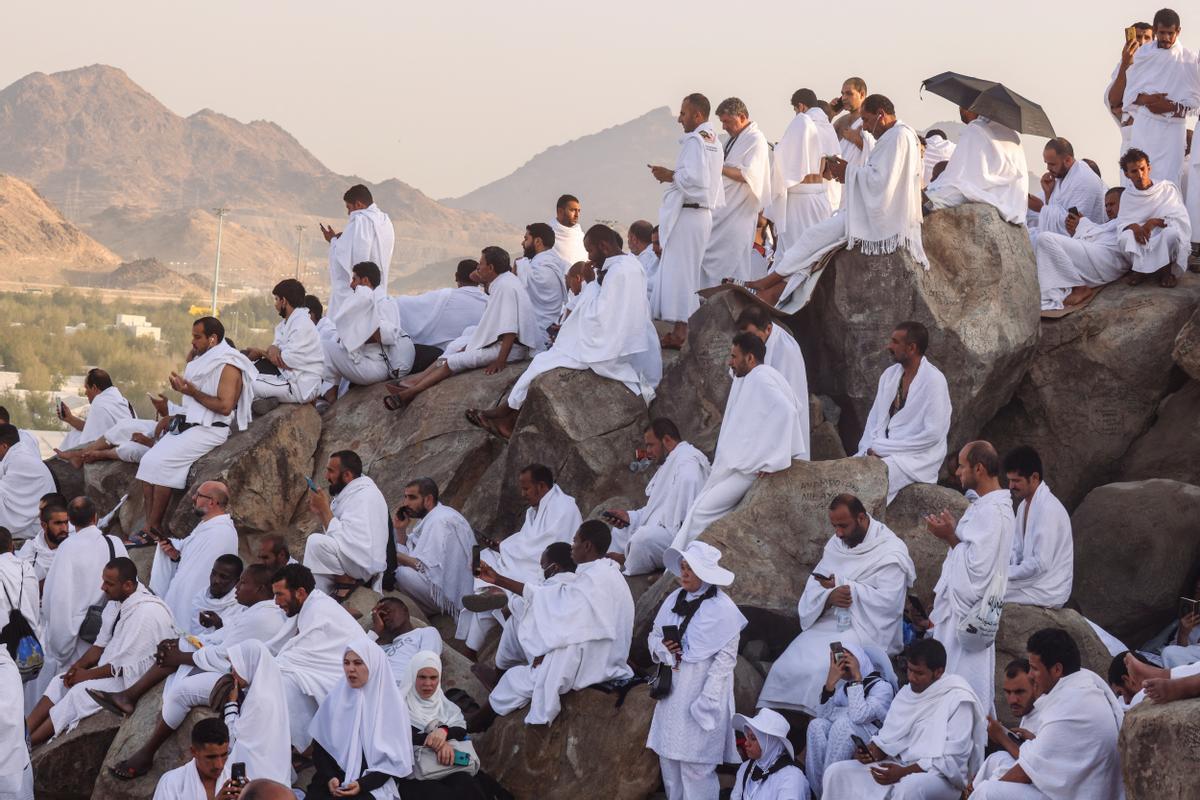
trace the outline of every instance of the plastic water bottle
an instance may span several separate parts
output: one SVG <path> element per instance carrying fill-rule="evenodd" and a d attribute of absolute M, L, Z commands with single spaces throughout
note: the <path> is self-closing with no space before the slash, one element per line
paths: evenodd
<path fill-rule="evenodd" d="M 835 619 L 838 631 L 843 631 L 848 630 L 851 626 L 851 615 L 849 609 L 838 607 L 835 612 Z"/>
<path fill-rule="evenodd" d="M 639 448 L 635 450 L 635 460 L 630 463 L 629 468 L 631 473 L 636 473 L 648 470 L 653 466 L 653 462 L 649 457 L 645 450 Z"/>

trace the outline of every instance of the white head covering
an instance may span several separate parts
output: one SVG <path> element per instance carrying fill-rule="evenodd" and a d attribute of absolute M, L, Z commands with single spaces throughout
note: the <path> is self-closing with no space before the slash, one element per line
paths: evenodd
<path fill-rule="evenodd" d="M 675 575 L 680 575 L 682 561 L 686 561 L 692 572 L 706 584 L 724 587 L 730 585 L 734 579 L 734 573 L 717 565 L 722 553 L 716 547 L 700 541 L 693 541 L 682 550 L 672 547 L 666 550 L 663 557 L 665 567 Z"/>
<path fill-rule="evenodd" d="M 428 730 L 432 724 L 444 725 L 450 728 L 465 727 L 465 719 L 459 707 L 447 699 L 441 685 L 442 663 L 439 655 L 431 651 L 421 651 L 414 655 L 409 663 L 409 689 L 407 697 L 407 707 L 411 725 L 422 730 Z M 416 678 L 420 670 L 429 668 L 436 669 L 440 680 L 436 691 L 427 699 L 420 696 L 416 689 Z"/>
<path fill-rule="evenodd" d="M 877 668 L 867 651 L 858 642 L 843 642 L 842 647 L 854 655 L 859 664 L 860 675 L 864 678 L 876 670 Z M 848 705 L 845 680 L 839 678 L 831 702 L 836 706 L 844 706 Z"/>
<path fill-rule="evenodd" d="M 378 772 L 395 777 L 404 777 L 411 774 L 413 753 L 411 735 L 406 719 L 407 709 L 395 682 L 388 658 L 378 645 L 362 635 L 346 645 L 345 652 L 353 652 L 360 656 L 368 670 L 367 682 L 360 688 L 353 688 L 345 678 L 337 684 L 322 703 L 310 726 L 311 735 L 336 761 L 345 772 L 344 783 L 355 781 L 366 771 Z"/>
<path fill-rule="evenodd" d="M 746 727 L 751 728 L 762 749 L 762 754 L 754 763 L 764 770 L 773 765 L 782 751 L 786 750 L 789 756 L 794 758 L 794 750 L 787 736 L 790 726 L 784 717 L 772 709 L 762 708 L 755 717 L 748 717 L 742 714 L 734 714 L 733 721 L 735 730 L 744 731 Z"/>
<path fill-rule="evenodd" d="M 252 779 L 267 778 L 289 785 L 292 777 L 291 758 L 290 725 L 282 678 L 274 658 L 262 641 L 250 640 L 230 647 L 228 657 L 236 674 L 250 685 L 230 733 L 233 746 L 218 785 L 227 780 L 233 763 L 245 763 L 247 776 Z"/>

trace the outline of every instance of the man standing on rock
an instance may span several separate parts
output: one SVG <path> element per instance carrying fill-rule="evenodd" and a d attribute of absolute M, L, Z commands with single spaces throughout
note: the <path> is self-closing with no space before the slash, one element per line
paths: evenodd
<path fill-rule="evenodd" d="M 1132 286 L 1138 285 L 1149 277 L 1156 276 L 1161 287 L 1174 288 L 1187 268 L 1191 237 L 1190 218 L 1178 188 L 1169 180 L 1152 181 L 1152 162 L 1142 150 L 1130 149 L 1121 157 L 1120 166 L 1130 185 L 1122 195 L 1117 225 L 1119 231 L 1118 246 L 1132 262 L 1132 272 L 1126 281 Z"/>
<path fill-rule="evenodd" d="M 802 435 L 807 449 L 811 438 L 809 398 L 806 367 L 801 349 L 793 336 L 782 323 L 777 323 L 763 306 L 757 304 L 747 306 L 739 315 L 735 323 L 738 330 L 751 333 L 761 339 L 766 346 L 765 365 L 774 368 L 785 378 L 795 394 L 799 406 Z"/>
<path fill-rule="evenodd" d="M 306 542 L 303 564 L 313 573 L 317 589 L 341 601 L 350 595 L 356 586 L 376 581 L 385 568 L 388 532 L 388 510 L 386 500 L 372 479 L 364 475 L 361 458 L 352 450 L 341 450 L 330 455 L 326 470 L 329 495 L 318 489 L 309 492 L 309 508 L 322 524 L 323 531 L 310 534 Z"/>
<path fill-rule="evenodd" d="M 645 271 L 648 290 L 648 300 L 652 296 L 659 264 L 659 260 L 653 244 L 655 226 L 647 220 L 638 220 L 630 225 L 626 238 L 630 253 L 638 258 Z"/>
<path fill-rule="evenodd" d="M 329 269 L 331 293 L 327 310 L 328 317 L 337 320 L 340 307 L 352 291 L 350 287 L 352 266 L 364 262 L 371 262 L 378 265 L 381 277 L 379 283 L 387 291 L 389 269 L 394 247 L 394 229 L 390 217 L 375 205 L 370 189 L 357 183 L 346 191 L 343 198 L 349 219 L 344 232 L 338 233 L 330 226 L 320 225 L 321 232 L 329 244 Z"/>
<path fill-rule="evenodd" d="M 974 490 L 979 496 L 958 522 L 946 511 L 925 518 L 930 533 L 950 547 L 934 590 L 934 605 L 930 615 L 934 637 L 946 647 L 948 672 L 963 677 L 971 687 L 985 710 L 994 709 L 995 642 L 977 632 L 967 638 L 962 629 L 965 619 L 988 614 L 997 602 L 1002 606 L 1015 524 L 1011 496 L 999 483 L 1000 460 L 993 446 L 985 441 L 973 441 L 964 446 L 958 456 L 957 476 L 964 491 Z"/>
<path fill-rule="evenodd" d="M 653 309 L 654 318 L 674 323 L 674 329 L 662 339 L 662 346 L 678 349 L 686 342 L 688 320 L 700 305 L 696 293 L 700 287 L 701 265 L 712 232 L 713 212 L 725 203 L 721 178 L 723 154 L 716 132 L 709 121 L 710 102 L 703 94 L 693 93 L 683 99 L 678 117 L 684 133 L 675 167 L 649 166 L 653 177 L 666 186 L 659 215 L 660 238 L 663 250 L 658 275 L 657 307 Z"/>
<path fill-rule="evenodd" d="M 548 223 L 554 234 L 554 252 L 564 264 L 569 265 L 588 258 L 583 242 L 584 232 L 580 223 L 581 205 L 577 197 L 565 193 L 556 200 L 556 216 Z"/>
<path fill-rule="evenodd" d="M 613 551 L 608 555 L 624 564 L 625 574 L 631 576 L 651 573 L 664 567 L 663 553 L 670 546 L 696 497 L 704 485 L 711 469 L 706 456 L 691 444 L 681 440 L 681 435 L 673 420 L 657 417 L 643 433 L 646 457 L 660 466 L 645 488 L 648 501 L 641 509 L 609 509 L 605 515 L 614 526 Z"/>
<path fill-rule="evenodd" d="M 881 650 L 889 656 L 898 654 L 903 646 L 902 621 L 906 595 L 917 575 L 906 544 L 884 524 L 870 517 L 860 499 L 850 494 L 840 494 L 831 501 L 828 514 L 834 532 L 801 595 L 798 608 L 802 631 L 770 669 L 758 700 L 759 707 L 786 708 L 817 716 L 828 671 L 830 643 L 848 642 Z"/>
<path fill-rule="evenodd" d="M 822 173 L 823 156 L 837 154 L 837 136 L 826 121 L 827 136 L 822 135 L 823 131 L 807 112 L 808 106 L 803 101 L 810 100 L 815 107 L 816 98 L 797 93 L 792 97 L 795 114 L 773 151 L 771 167 L 771 205 L 766 212 L 774 223 L 778 238 L 776 254 L 777 259 L 797 242 L 804 229 L 830 218 L 833 210 Z"/>
<path fill-rule="evenodd" d="M 675 549 L 682 550 L 740 502 L 757 477 L 789 468 L 795 459 L 808 460 L 809 452 L 801 421 L 800 402 L 783 376 L 764 363 L 766 346 L 758 336 L 742 331 L 733 338 L 728 364 L 735 377 L 724 412 L 711 471 L 705 484 L 693 503 L 672 544 Z"/>
<path fill-rule="evenodd" d="M 919 322 L 907 321 L 895 326 L 886 348 L 895 363 L 881 374 L 875 398 L 855 457 L 869 456 L 883 459 L 888 471 L 888 504 L 900 490 L 911 483 L 934 483 L 946 454 L 952 408 L 946 378 L 925 356 L 929 343 L 928 329 Z"/>
<path fill-rule="evenodd" d="M 1020 501 L 1016 512 L 1015 531 L 1008 570 L 1008 585 L 1004 602 L 1060 609 L 1070 597 L 1073 581 L 1073 542 L 1070 515 L 1042 478 L 1043 470 L 1041 458 L 1031 446 L 1019 446 L 1005 455 L 1004 464 L 1008 486 L 1014 500 Z"/>

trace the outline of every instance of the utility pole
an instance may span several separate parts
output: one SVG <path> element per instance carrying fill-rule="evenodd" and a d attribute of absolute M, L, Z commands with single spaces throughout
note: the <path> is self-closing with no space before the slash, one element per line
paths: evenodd
<path fill-rule="evenodd" d="M 218 308 L 218 292 L 220 272 L 220 262 L 222 241 L 223 223 L 224 216 L 229 213 L 229 209 L 221 207 L 213 210 L 218 219 L 218 226 L 212 296 L 211 307 L 212 316 L 216 317 L 219 315 Z"/>
<path fill-rule="evenodd" d="M 296 258 L 296 271 L 295 276 L 296 280 L 301 280 L 301 260 L 302 238 L 302 233 L 305 228 L 304 224 L 295 226 L 298 236 Z"/>

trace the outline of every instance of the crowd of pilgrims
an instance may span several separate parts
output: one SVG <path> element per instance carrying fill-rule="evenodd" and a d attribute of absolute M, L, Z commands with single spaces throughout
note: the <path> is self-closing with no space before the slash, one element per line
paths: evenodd
<path fill-rule="evenodd" d="M 1006 603 L 1062 608 L 1072 592 L 1071 519 L 1050 488 L 1039 453 L 1024 445 L 1002 455 L 987 441 L 968 442 L 956 455 L 956 479 L 971 503 L 960 519 L 939 511 L 924 521 L 947 552 L 928 611 L 911 592 L 917 573 L 906 544 L 849 492 L 829 498 L 830 540 L 798 599 L 799 634 L 773 662 L 752 716 L 734 713 L 735 667 L 747 620 L 726 591 L 736 579 L 700 534 L 739 504 L 756 479 L 809 457 L 809 397 L 802 347 L 778 320 L 807 303 L 826 255 L 848 247 L 868 255 L 907 250 L 917 269 L 928 266 L 920 238 L 924 217 L 961 203 L 987 203 L 1033 239 L 1044 311 L 1080 304 L 1123 273 L 1171 288 L 1187 266 L 1200 209 L 1200 159 L 1187 159 L 1186 119 L 1200 106 L 1200 65 L 1178 41 L 1179 15 L 1165 8 L 1128 37 L 1104 98 L 1122 132 L 1121 185 L 1106 189 L 1100 169 L 1060 137 L 1047 142 L 1041 197 L 1030 195 L 1018 132 L 964 109 L 957 146 L 937 129 L 920 136 L 857 77 L 829 104 L 802 88 L 790 98 L 797 115 L 772 147 L 737 97 L 717 105 L 720 139 L 703 94 L 683 98 L 678 161 L 647 176 L 665 184 L 658 224 L 636 221 L 624 237 L 604 224 L 582 230 L 578 198 L 561 196 L 553 220 L 527 225 L 519 259 L 495 245 L 457 266 L 454 287 L 407 297 L 387 294 L 393 225 L 362 184 L 345 192 L 346 229 L 327 228 L 331 293 L 326 306 L 291 278 L 272 290 L 280 320 L 270 347 L 236 349 L 215 317 L 195 321 L 188 363 L 168 381 L 182 402 L 156 397 L 156 420 L 139 420 L 106 370 L 88 372 L 86 420 L 63 408 L 70 431 L 57 456 L 76 468 L 108 459 L 137 463 L 146 527 L 124 540 L 108 534 L 91 498 L 61 496 L 32 439 L 0 410 L 0 677 L 6 702 L 0 708 L 0 797 L 32 798 L 30 747 L 37 748 L 98 712 L 128 715 L 161 682 L 162 710 L 150 736 L 108 769 L 117 780 L 140 777 L 196 706 L 216 711 L 191 727 L 191 760 L 162 774 L 156 799 L 290 797 L 299 772 L 312 775 L 296 797 L 500 798 L 508 795 L 481 766 L 470 736 L 515 713 L 531 725 L 554 725 L 565 693 L 597 686 L 620 691 L 648 681 L 656 704 L 646 746 L 658 756 L 667 798 L 838 798 L 1123 798 L 1117 738 L 1125 710 L 1146 698 L 1159 703 L 1200 694 L 1200 615 L 1194 610 L 1135 653 L 1096 626 L 1114 658 L 1105 678 L 1081 667 L 1079 643 L 1059 627 L 1036 631 L 999 686 L 1018 726 L 1010 730 L 995 719 L 995 628 Z M 644 430 L 642 457 L 656 467 L 641 508 L 609 509 L 590 521 L 547 466 L 532 462 L 516 476 L 527 509 L 521 528 L 499 539 L 477 533 L 428 477 L 413 475 L 401 497 L 385 498 L 352 449 L 334 452 L 305 496 L 319 527 L 306 536 L 298 562 L 281 535 L 258 537 L 245 564 L 232 514 L 252 500 L 210 480 L 183 495 L 198 523 L 186 536 L 169 530 L 166 511 L 195 461 L 281 403 L 313 403 L 324 415 L 351 386 L 387 383 L 386 410 L 398 411 L 431 386 L 471 369 L 496 374 L 529 360 L 500 404 L 466 411 L 466 421 L 502 439 L 512 435 L 533 379 L 552 369 L 590 370 L 650 402 L 662 373 L 661 349 L 682 346 L 700 289 L 723 285 L 756 297 L 738 317 L 727 360 L 732 383 L 712 461 L 680 432 L 691 421 L 657 418 Z M 890 502 L 905 485 L 938 481 L 953 411 L 946 377 L 929 358 L 929 333 L 920 322 L 897 320 L 884 347 L 890 355 L 856 455 L 883 461 Z M 679 579 L 648 632 L 649 663 L 633 664 L 634 601 L 626 578 L 666 570 Z M 483 704 L 442 687 L 444 639 L 424 620 L 440 615 L 490 693 Z M 341 604 L 360 586 L 389 592 L 362 621 Z M 141 576 L 128 551 L 153 546 L 151 574 Z"/>

